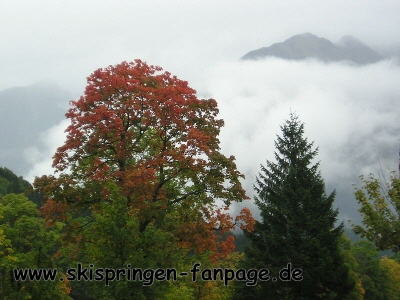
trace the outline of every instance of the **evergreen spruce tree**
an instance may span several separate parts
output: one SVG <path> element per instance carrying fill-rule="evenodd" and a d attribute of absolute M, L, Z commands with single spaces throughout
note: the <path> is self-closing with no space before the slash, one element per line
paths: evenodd
<path fill-rule="evenodd" d="M 261 216 L 261 222 L 256 222 L 255 230 L 247 235 L 251 241 L 251 245 L 246 251 L 244 268 L 269 268 L 271 279 L 267 281 L 259 281 L 256 287 L 245 286 L 242 282 L 238 282 L 235 295 L 236 299 L 350 299 L 346 296 L 354 286 L 354 280 L 350 279 L 348 269 L 344 264 L 339 244 L 339 238 L 343 231 L 342 224 L 335 228 L 338 212 L 332 208 L 335 194 L 326 195 L 324 182 L 318 169 L 319 163 L 313 164 L 313 160 L 318 152 L 318 148 L 314 149 L 304 136 L 304 124 L 299 121 L 297 115 L 291 114 L 289 119 L 281 126 L 282 136 L 278 136 L 275 142 L 276 150 L 275 154 L 276 162 L 267 161 L 266 166 L 262 166 L 254 187 L 257 194 L 255 201 L 260 210 Z M 286 267 L 289 262 L 292 270 L 297 268 L 302 270 L 302 280 L 296 281 L 290 281 L 274 280 L 282 268 Z"/>

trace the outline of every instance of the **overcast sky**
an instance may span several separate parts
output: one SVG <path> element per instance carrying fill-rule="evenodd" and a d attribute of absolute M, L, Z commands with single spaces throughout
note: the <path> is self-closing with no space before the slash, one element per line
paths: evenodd
<path fill-rule="evenodd" d="M 283 41 L 293 35 L 309 32 L 336 42 L 344 35 L 352 35 L 378 51 L 400 49 L 400 1 L 281 1 L 214 1 L 148 1 L 108 1 L 0 0 L 0 91 L 14 86 L 27 86 L 40 82 L 54 82 L 77 98 L 81 95 L 86 83 L 85 78 L 98 68 L 137 58 L 162 67 L 182 79 L 189 81 L 190 86 L 198 91 L 200 97 L 213 97 L 218 101 L 222 117 L 227 122 L 221 136 L 223 153 L 236 155 L 240 170 L 247 175 L 245 186 L 249 193 L 260 163 L 273 158 L 273 142 L 281 124 L 288 117 L 290 110 L 297 112 L 306 125 L 306 135 L 319 146 L 322 173 L 330 190 L 336 188 L 340 197 L 338 203 L 342 218 L 354 218 L 356 207 L 351 195 L 351 183 L 357 183 L 357 176 L 372 171 L 397 168 L 397 152 L 400 144 L 398 119 L 400 87 L 400 67 L 393 61 L 387 60 L 370 66 L 356 67 L 340 63 L 325 64 L 315 61 L 289 62 L 272 58 L 261 62 L 238 62 L 239 58 L 250 51 Z M 49 165 L 55 148 L 63 142 L 63 131 L 67 125 L 65 121 L 42 133 L 41 150 L 35 145 L 27 149 L 24 159 L 30 168 L 24 175 L 29 179 L 51 172 Z"/>
<path fill-rule="evenodd" d="M 216 1 L 122 0 L 114 1 L 90 0 L 80 1 L 26 0 L 22 1 L 0 0 L 0 60 L 1 64 L 0 90 L 11 86 L 31 84 L 41 80 L 52 80 L 79 93 L 85 84 L 85 78 L 96 68 L 138 58 L 161 66 L 182 78 L 191 82 L 208 67 L 220 61 L 235 60 L 249 51 L 281 41 L 299 33 L 308 32 L 336 41 L 343 35 L 352 34 L 369 45 L 391 46 L 400 42 L 400 1 L 335 0 L 329 1 L 252 1 L 220 0 Z"/>

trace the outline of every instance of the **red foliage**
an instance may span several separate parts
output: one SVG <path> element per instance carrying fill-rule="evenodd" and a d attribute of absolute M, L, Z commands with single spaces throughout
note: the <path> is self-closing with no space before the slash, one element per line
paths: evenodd
<path fill-rule="evenodd" d="M 236 216 L 235 220 L 236 222 L 242 230 L 246 230 L 246 231 L 250 232 L 254 231 L 254 228 L 255 220 L 252 215 L 250 210 L 247 208 L 243 208 L 241 211 L 239 216 Z"/>
<path fill-rule="evenodd" d="M 51 199 L 48 199 L 40 209 L 41 212 L 44 216 L 46 221 L 46 225 L 51 226 L 55 224 L 55 222 L 59 221 L 63 222 L 67 222 L 68 218 L 67 214 L 68 208 L 68 207 L 67 203 L 63 202 L 57 202 Z"/>
<path fill-rule="evenodd" d="M 234 222 L 229 213 L 224 213 L 221 211 L 229 209 L 226 205 L 223 209 L 215 207 L 211 210 L 204 209 L 202 218 L 201 216 L 195 223 L 193 220 L 182 224 L 178 235 L 181 241 L 181 245 L 186 248 L 192 250 L 194 249 L 197 253 L 201 254 L 206 252 L 210 252 L 210 259 L 216 261 L 222 258 L 226 258 L 231 253 L 235 250 L 234 239 L 234 235 L 228 235 L 225 240 L 222 235 L 229 233 L 238 226 L 244 230 L 252 231 L 255 221 L 249 209 L 243 208 L 239 216 L 236 217 Z"/>
<path fill-rule="evenodd" d="M 187 86 L 187 82 L 181 80 L 167 72 L 161 73 L 161 68 L 148 65 L 138 60 L 133 63 L 124 62 L 119 65 L 97 70 L 88 79 L 88 85 L 84 95 L 77 101 L 70 102 L 73 106 L 66 115 L 71 120 L 71 124 L 67 129 L 68 136 L 65 145 L 59 148 L 54 157 L 53 165 L 60 171 L 70 167 L 75 171 L 85 159 L 85 175 L 91 179 L 100 180 L 111 177 L 126 182 L 124 174 L 130 166 L 144 169 L 166 167 L 172 167 L 178 164 L 181 169 L 201 167 L 205 161 L 199 158 L 192 158 L 204 154 L 208 155 L 217 149 L 218 141 L 216 137 L 224 121 L 213 118 L 219 113 L 214 99 L 200 100 L 195 96 L 195 91 Z M 154 172 L 145 175 L 148 182 L 154 179 Z"/>
<path fill-rule="evenodd" d="M 228 207 L 231 201 L 241 201 L 248 198 L 240 183 L 241 174 L 237 171 L 233 156 L 226 157 L 220 153 L 218 135 L 224 121 L 217 119 L 218 111 L 215 99 L 198 99 L 195 92 L 187 83 L 156 66 L 148 65 L 140 60 L 136 60 L 97 70 L 87 78 L 88 84 L 84 94 L 79 100 L 70 102 L 72 106 L 66 115 L 72 122 L 66 130 L 67 136 L 65 144 L 59 148 L 54 156 L 53 166 L 62 174 L 57 178 L 44 176 L 34 183 L 50 199 L 43 208 L 44 213 L 53 220 L 58 210 L 66 209 L 65 203 L 94 208 L 94 204 L 103 201 L 110 201 L 107 183 L 114 182 L 128 200 L 129 208 L 138 212 L 141 232 L 152 222 L 162 223 L 162 216 L 181 208 L 191 213 L 202 211 L 201 215 L 182 225 L 179 234 L 182 238 L 183 245 L 199 248 L 200 253 L 210 247 L 214 253 L 227 253 L 233 248 L 231 238 L 220 244 L 210 241 L 220 239 L 215 234 L 215 229 L 222 233 L 229 231 L 238 223 L 251 229 L 253 220 L 249 211 L 245 210 L 233 221 L 232 217 L 218 209 L 207 211 L 204 207 L 211 207 L 215 199 L 222 199 Z M 194 233 L 193 239 L 189 237 L 189 231 Z"/>

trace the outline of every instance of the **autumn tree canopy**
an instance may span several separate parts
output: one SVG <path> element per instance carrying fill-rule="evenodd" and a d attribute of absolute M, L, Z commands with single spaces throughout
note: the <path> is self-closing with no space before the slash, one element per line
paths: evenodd
<path fill-rule="evenodd" d="M 49 200 L 43 208 L 49 219 L 69 219 L 66 212 L 75 207 L 99 208 L 98 203 L 110 201 L 109 182 L 115 183 L 127 201 L 127 211 L 139 219 L 141 233 L 150 223 L 162 227 L 169 226 L 183 246 L 209 249 L 211 243 L 198 242 L 206 236 L 216 238 L 215 230 L 229 231 L 237 222 L 246 221 L 251 225 L 253 221 L 247 209 L 235 220 L 222 210 L 215 207 L 215 200 L 222 200 L 226 208 L 234 201 L 241 201 L 247 198 L 239 180 L 244 176 L 235 167 L 234 156 L 226 157 L 220 151 L 218 136 L 224 121 L 217 118 L 218 110 L 215 99 L 198 99 L 195 91 L 185 82 L 156 66 L 151 66 L 139 60 L 135 60 L 95 71 L 87 80 L 88 84 L 84 94 L 79 100 L 70 102 L 72 106 L 66 115 L 72 122 L 66 130 L 67 138 L 64 145 L 59 147 L 54 157 L 53 165 L 59 173 L 58 177 L 46 176 L 36 180 L 35 186 L 45 194 Z"/>

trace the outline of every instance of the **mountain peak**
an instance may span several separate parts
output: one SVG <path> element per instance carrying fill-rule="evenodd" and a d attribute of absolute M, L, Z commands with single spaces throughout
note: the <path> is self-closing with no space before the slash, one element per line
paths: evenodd
<path fill-rule="evenodd" d="M 380 55 L 352 36 L 344 36 L 336 45 L 327 39 L 319 37 L 311 33 L 303 33 L 291 37 L 283 42 L 276 43 L 268 47 L 264 47 L 257 50 L 251 51 L 242 57 L 243 60 L 256 60 L 271 56 L 277 57 L 289 60 L 301 60 L 309 58 L 314 58 L 325 62 L 334 61 L 351 61 L 358 64 L 365 64 L 374 63 L 382 59 Z"/>
<path fill-rule="evenodd" d="M 296 35 L 295 35 L 288 39 L 286 40 L 295 39 L 320 39 L 319 37 L 311 33 L 307 32 L 308 33 L 304 33 Z"/>
<path fill-rule="evenodd" d="M 355 42 L 357 43 L 361 43 L 358 39 L 351 35 L 347 35 L 343 36 L 339 41 L 338 44 L 345 43 L 351 43 Z"/>

